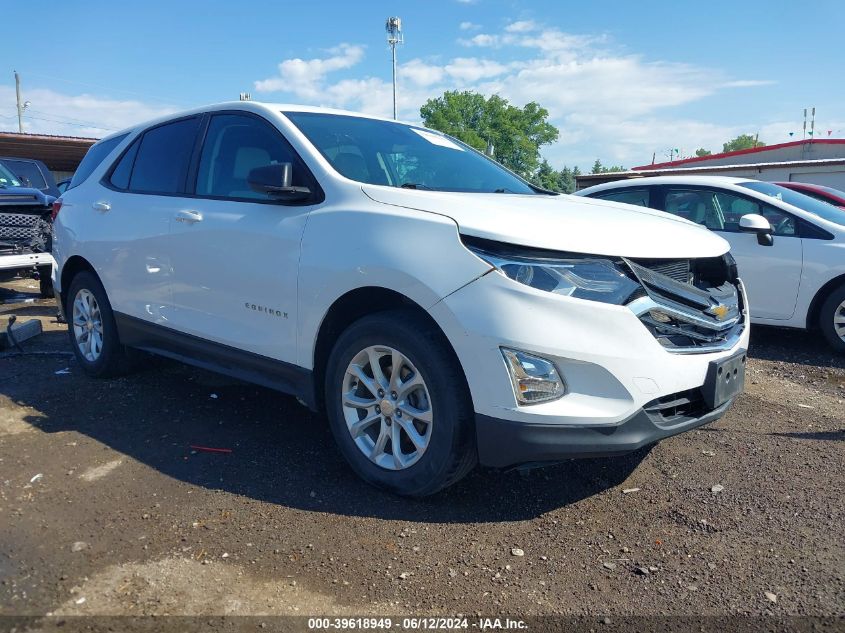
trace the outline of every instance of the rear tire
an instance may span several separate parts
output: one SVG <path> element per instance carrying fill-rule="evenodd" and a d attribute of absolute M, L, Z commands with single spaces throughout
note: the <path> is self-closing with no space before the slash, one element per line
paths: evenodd
<path fill-rule="evenodd" d="M 366 316 L 349 326 L 338 339 L 328 360 L 325 387 L 325 401 L 330 427 L 341 452 L 358 475 L 370 484 L 400 495 L 419 497 L 433 494 L 464 477 L 477 462 L 473 408 L 464 375 L 454 353 L 440 331 L 415 311 L 397 309 Z"/>
<path fill-rule="evenodd" d="M 132 367 L 126 348 L 120 342 L 114 316 L 104 288 L 98 278 L 92 272 L 84 271 L 73 277 L 67 295 L 66 315 L 71 346 L 78 362 L 89 376 L 100 378 L 114 377 L 128 373 Z"/>
<path fill-rule="evenodd" d="M 840 353 L 845 353 L 845 284 L 844 284 L 833 290 L 822 305 L 819 314 L 819 325 L 822 332 L 829 343 L 834 350 Z"/>

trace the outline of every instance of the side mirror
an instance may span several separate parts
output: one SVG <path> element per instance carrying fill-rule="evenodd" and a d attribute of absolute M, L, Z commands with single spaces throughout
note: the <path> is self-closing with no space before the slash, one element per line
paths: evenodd
<path fill-rule="evenodd" d="M 739 230 L 742 232 L 756 233 L 758 244 L 765 246 L 773 246 L 773 230 L 768 220 L 760 214 L 746 214 L 741 217 L 739 221 Z"/>
<path fill-rule="evenodd" d="M 253 191 L 265 194 L 280 201 L 299 201 L 307 199 L 311 194 L 311 188 L 291 185 L 293 168 L 291 163 L 281 163 L 262 166 L 250 170 L 247 179 L 247 183 Z"/>

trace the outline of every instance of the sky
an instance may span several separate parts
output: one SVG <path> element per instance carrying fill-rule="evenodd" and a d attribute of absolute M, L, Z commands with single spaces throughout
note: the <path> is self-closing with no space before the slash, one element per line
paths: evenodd
<path fill-rule="evenodd" d="M 541 151 L 554 167 L 590 168 L 595 160 L 628 167 L 667 160 L 671 149 L 690 156 L 699 146 L 719 152 L 722 143 L 741 133 L 756 134 L 769 144 L 802 138 L 803 108 L 815 106 L 817 137 L 845 137 L 845 57 L 840 40 L 845 18 L 845 1 L 823 0 L 805 4 L 791 0 L 615 1 L 592 2 L 501 0 L 353 1 L 283 1 L 147 0 L 141 4 L 94 0 L 71 2 L 28 0 L 18 16 L 33 15 L 33 24 L 4 29 L 0 44 L 0 130 L 17 131 L 14 70 L 21 74 L 26 132 L 99 137 L 127 126 L 181 109 L 237 99 L 240 92 L 250 92 L 253 100 L 329 106 L 387 116 L 392 113 L 391 62 L 383 24 L 388 16 L 401 16 L 405 41 L 398 49 L 399 119 L 419 123 L 419 105 L 447 90 L 471 90 L 500 95 L 519 107 L 534 100 L 549 111 L 549 120 L 561 131 L 559 140 Z"/>

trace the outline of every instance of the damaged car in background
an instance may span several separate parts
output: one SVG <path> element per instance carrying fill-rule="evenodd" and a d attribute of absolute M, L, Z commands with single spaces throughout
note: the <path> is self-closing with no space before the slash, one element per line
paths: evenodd
<path fill-rule="evenodd" d="M 52 206 L 54 198 L 35 188 L 27 187 L 1 163 L 0 166 L 0 281 L 5 281 L 19 275 L 31 276 L 39 281 L 40 293 L 42 297 L 51 297 L 53 293 L 51 278 L 53 259 L 51 255 L 52 235 Z"/>

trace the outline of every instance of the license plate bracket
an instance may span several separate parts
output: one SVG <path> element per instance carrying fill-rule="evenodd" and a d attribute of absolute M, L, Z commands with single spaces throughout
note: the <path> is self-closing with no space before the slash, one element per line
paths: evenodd
<path fill-rule="evenodd" d="M 715 409 L 727 402 L 743 391 L 744 387 L 747 352 L 744 348 L 729 358 L 713 361 L 709 364 L 705 383 L 701 390 L 705 402 L 709 409 Z"/>

